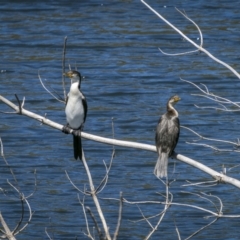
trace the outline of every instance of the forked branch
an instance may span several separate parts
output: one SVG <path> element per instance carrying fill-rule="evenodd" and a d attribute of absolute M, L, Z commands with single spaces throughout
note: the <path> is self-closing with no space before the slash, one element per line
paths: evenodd
<path fill-rule="evenodd" d="M 192 85 L 196 88 L 202 93 L 200 94 L 192 94 L 190 95 L 197 96 L 198 96 L 206 98 L 220 105 L 222 107 L 214 107 L 206 106 L 206 107 L 195 105 L 197 108 L 206 109 L 212 109 L 231 112 L 236 112 L 240 111 L 240 103 L 238 102 L 234 102 L 226 98 L 221 97 L 209 91 L 208 87 L 204 84 L 200 84 L 203 86 L 202 88 L 196 84 L 190 81 L 179 78 L 183 81 L 188 83 Z M 232 109 L 232 108 L 235 108 L 236 109 Z M 232 107 L 231 110 L 230 107 Z"/>
<path fill-rule="evenodd" d="M 0 212 L 0 221 L 4 229 L 4 232 L 2 229 L 1 231 L 3 234 L 0 238 L 7 238 L 10 240 L 15 240 L 15 236 L 25 229 L 31 221 L 33 214 L 31 207 L 28 201 L 28 197 L 31 197 L 34 193 L 36 190 L 36 176 L 35 179 L 35 187 L 34 192 L 27 197 L 26 198 L 22 192 L 21 192 L 19 187 L 18 182 L 13 171 L 10 167 L 4 155 L 3 144 L 1 139 L 0 137 L 1 156 L 3 159 L 6 165 L 8 166 L 11 173 L 15 182 L 16 186 L 15 186 L 10 182 L 7 179 L 8 184 L 18 193 L 21 204 L 22 209 L 21 211 L 21 215 L 20 219 L 17 224 L 15 228 L 11 231 L 8 227 L 3 217 Z M 29 213 L 29 215 L 27 223 L 26 223 L 22 226 L 24 220 L 24 216 L 25 212 L 26 211 L 24 206 L 26 203 Z M 19 108 L 21 108 L 20 105 Z"/>
<path fill-rule="evenodd" d="M 143 0 L 140 1 L 147 7 L 162 20 L 168 25 L 172 28 L 187 41 L 193 45 L 196 49 L 203 52 L 212 59 L 217 62 L 229 69 L 230 71 L 240 79 L 240 75 L 236 70 L 226 63 L 215 57 L 213 55 L 200 45 L 197 44 L 188 37 L 181 31 L 172 24 L 160 14 L 148 4 Z M 178 10 L 184 17 L 190 21 L 190 18 L 185 15 L 187 14 L 185 14 L 179 10 Z M 193 23 L 192 19 L 191 22 Z M 197 26 L 196 24 L 193 25 Z M 199 27 L 198 29 L 200 29 Z"/>

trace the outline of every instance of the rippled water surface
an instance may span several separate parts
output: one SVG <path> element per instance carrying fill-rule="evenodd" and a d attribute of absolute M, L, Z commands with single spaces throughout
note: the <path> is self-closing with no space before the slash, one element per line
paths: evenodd
<path fill-rule="evenodd" d="M 240 82 L 231 72 L 202 53 L 180 56 L 166 56 L 159 52 L 158 47 L 169 54 L 193 50 L 193 47 L 151 12 L 139 1 L 92 1 L 42 1 L 1 1 L 0 8 L 1 29 L 0 94 L 16 103 L 14 93 L 21 99 L 25 97 L 25 105 L 26 109 L 62 124 L 66 123 L 63 104 L 57 101 L 43 89 L 39 81 L 38 75 L 59 94 L 63 96 L 61 83 L 63 42 L 67 35 L 66 64 L 78 69 L 85 78 L 82 84 L 82 90 L 87 98 L 89 111 L 83 131 L 105 137 L 112 137 L 112 119 L 114 119 L 114 134 L 117 139 L 154 144 L 154 132 L 159 116 L 165 112 L 166 102 L 170 96 L 177 93 L 182 99 L 176 107 L 179 112 L 181 125 L 189 127 L 207 137 L 235 141 L 239 136 L 239 113 L 217 111 L 213 109 L 198 109 L 193 105 L 210 106 L 218 106 L 206 99 L 192 95 L 200 92 L 193 86 L 179 79 L 182 78 L 198 84 L 206 84 L 211 92 L 235 101 L 239 101 Z M 19 186 L 26 196 L 34 191 L 34 171 L 36 170 L 37 189 L 29 201 L 34 214 L 28 227 L 18 235 L 16 239 L 48 239 L 44 228 L 55 239 L 88 239 L 83 233 L 86 226 L 82 209 L 79 203 L 77 190 L 73 188 L 66 176 L 66 170 L 73 181 L 80 189 L 88 187 L 85 173 L 81 162 L 74 160 L 72 150 L 72 137 L 23 116 L 0 113 L 0 133 L 4 146 L 4 153 L 18 180 Z M 204 47 L 215 56 L 228 63 L 239 71 L 239 56 L 240 2 L 218 1 L 148 1 L 152 6 L 172 23 L 178 27 L 194 41 L 199 44 L 199 35 L 195 27 L 176 11 L 175 7 L 184 10 L 201 28 L 204 38 Z M 118 202 L 103 198 L 119 198 L 120 190 L 128 201 L 165 201 L 159 193 L 165 194 L 165 186 L 152 174 L 157 157 L 156 153 L 129 148 L 117 147 L 107 186 L 99 195 L 101 205 L 112 234 L 115 230 L 118 214 Z M 239 190 L 229 185 L 220 185 L 206 188 L 188 187 L 181 186 L 187 181 L 198 182 L 213 180 L 210 176 L 190 166 L 175 160 L 171 160 L 169 166 L 170 179 L 177 179 L 170 187 L 174 202 L 194 204 L 216 211 L 213 205 L 186 192 L 198 193 L 203 191 L 217 196 L 223 200 L 225 214 L 240 214 Z M 172 206 L 151 239 L 177 239 L 176 224 L 183 239 L 214 219 L 204 219 L 208 214 L 194 209 Z M 211 149 L 185 143 L 198 138 L 186 129 L 182 129 L 176 152 L 197 160 L 217 171 L 221 171 L 223 165 L 229 168 L 239 164 L 239 154 L 216 152 Z M 11 229 L 15 227 L 21 215 L 21 206 L 16 193 L 9 185 L 6 178 L 13 182 L 11 175 L 3 160 L 0 160 L 0 188 L 6 190 L 5 194 L 0 194 L 0 210 Z M 124 204 L 119 239 L 143 239 L 151 230 L 146 221 L 137 221 L 143 218 L 137 206 Z M 113 147 L 83 139 L 85 153 L 96 187 L 105 174 L 104 160 L 108 164 L 111 158 Z M 239 239 L 239 219 L 221 219 L 192 239 Z M 145 204 L 140 206 L 144 216 L 151 216 L 162 212 L 162 205 Z M 85 204 L 90 207 L 97 216 L 91 197 L 86 197 Z M 239 168 L 234 168 L 228 175 L 239 179 Z M 0 111 L 11 111 L 1 102 Z M 221 147 L 232 149 L 228 144 Z M 158 219 L 151 220 L 153 225 L 157 222 Z M 175 166 L 175 175 L 171 174 Z M 217 200 L 213 198 L 214 203 L 218 204 Z M 94 224 L 89 220 L 91 228 Z"/>

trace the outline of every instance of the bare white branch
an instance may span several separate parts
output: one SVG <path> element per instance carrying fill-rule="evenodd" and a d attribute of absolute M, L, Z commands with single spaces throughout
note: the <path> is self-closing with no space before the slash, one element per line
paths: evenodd
<path fill-rule="evenodd" d="M 240 152 L 240 150 L 236 150 L 222 149 L 215 147 L 211 145 L 205 144 L 197 143 L 185 142 L 189 144 L 201 146 L 213 149 L 214 150 L 217 152 Z"/>
<path fill-rule="evenodd" d="M 168 25 L 172 28 L 187 41 L 193 45 L 193 46 L 197 48 L 197 50 L 204 52 L 205 54 L 215 61 L 221 64 L 227 68 L 240 79 L 240 74 L 234 69 L 229 65 L 226 63 L 215 57 L 209 52 L 204 48 L 201 46 L 197 44 L 189 38 L 181 31 L 173 25 L 166 19 L 143 0 L 140 1 L 147 7 L 162 20 Z M 184 15 L 183 12 L 182 14 Z"/>
<path fill-rule="evenodd" d="M 18 234 L 26 228 L 31 221 L 32 217 L 34 213 L 33 211 L 32 213 L 31 207 L 27 199 L 22 195 L 23 196 L 23 200 L 24 200 L 28 207 L 29 213 L 29 217 L 27 223 L 19 230 L 16 229 L 16 231 L 14 231 L 14 235 L 17 235 Z"/>
<path fill-rule="evenodd" d="M 64 101 L 59 98 L 58 98 L 49 90 L 48 89 L 44 84 L 42 80 L 39 71 L 38 73 L 38 77 L 41 84 L 46 91 L 55 99 L 60 102 L 64 103 L 65 105 L 65 101 Z"/>
<path fill-rule="evenodd" d="M 3 238 L 8 238 L 8 240 L 16 240 L 16 239 L 13 234 L 10 230 L 3 217 L 0 211 L 0 221 L 4 229 L 4 231 L 5 231 L 3 236 L 0 237 Z"/>
<path fill-rule="evenodd" d="M 215 102 L 221 106 L 223 108 L 212 107 L 210 106 L 204 107 L 196 105 L 194 105 L 198 108 L 205 109 L 212 109 L 226 111 L 232 112 L 236 112 L 240 111 L 240 107 L 239 102 L 234 102 L 226 98 L 224 98 L 214 94 L 215 93 L 209 92 L 209 91 L 206 85 L 202 84 L 200 85 L 204 86 L 205 89 L 204 89 L 200 87 L 196 84 L 190 81 L 180 78 L 180 80 L 181 80 L 188 83 L 192 85 L 196 88 L 201 92 L 204 94 L 192 94 L 190 95 L 203 97 Z M 238 108 L 236 109 L 230 109 L 223 104 L 231 105 L 234 107 Z"/>
<path fill-rule="evenodd" d="M 180 11 L 180 10 L 176 8 L 176 10 L 180 13 L 187 19 L 192 23 L 194 24 L 198 31 L 200 36 L 200 45 L 202 48 L 203 44 L 203 36 L 201 30 L 198 26 L 194 21 L 187 17 L 187 15 Z M 170 56 L 177 56 L 189 54 L 195 53 L 200 51 L 199 50 L 195 50 L 181 53 L 176 53 L 172 54 L 164 52 L 163 50 L 159 48 L 159 50 L 162 54 Z"/>
<path fill-rule="evenodd" d="M 150 221 L 147 219 L 151 219 L 149 217 L 145 217 L 145 216 L 142 211 L 140 207 L 138 206 L 140 205 L 136 205 L 138 208 L 143 218 L 144 219 L 138 220 L 141 221 L 145 220 L 151 228 L 153 231 L 154 228 Z"/>
<path fill-rule="evenodd" d="M 64 102 L 65 104 L 67 97 L 65 85 L 65 74 L 64 76 L 65 70 L 65 61 L 66 49 L 67 37 L 67 35 L 64 39 L 63 53 L 62 60 L 62 84 L 63 88 Z"/>
<path fill-rule="evenodd" d="M 100 240 L 103 239 L 104 239 L 103 236 L 101 229 L 98 225 L 97 220 L 94 215 L 90 207 L 86 207 L 86 208 L 92 219 L 94 223 L 96 230 L 97 228 L 98 235 Z"/>
<path fill-rule="evenodd" d="M 120 192 L 120 196 L 119 207 L 118 220 L 116 230 L 115 229 L 113 240 L 117 240 L 117 239 L 119 232 L 121 224 L 122 218 L 123 201 L 122 193 L 123 192 Z"/>
<path fill-rule="evenodd" d="M 218 211 L 217 212 L 222 214 L 222 203 L 221 199 L 217 198 L 218 199 L 220 204 L 220 210 L 221 208 L 220 212 L 218 208 L 213 201 L 206 197 L 203 197 L 206 196 L 211 197 L 215 197 L 215 196 L 210 194 L 206 194 L 203 192 L 201 192 L 201 194 L 194 193 L 190 192 L 182 191 L 182 193 L 186 193 L 192 195 L 194 195 L 209 202 L 214 206 L 216 207 L 214 208 Z M 204 196 L 202 196 L 203 194 Z"/>
<path fill-rule="evenodd" d="M 91 195 L 95 204 L 97 210 L 102 223 L 103 227 L 106 237 L 106 239 L 111 240 L 110 233 L 109 235 L 109 230 L 104 216 L 98 200 L 95 189 L 91 175 L 91 174 L 86 161 L 83 149 L 82 150 L 82 159 L 83 165 L 87 174 L 88 178 L 88 180 L 91 192 Z"/>
<path fill-rule="evenodd" d="M 104 239 L 102 232 L 99 226 L 98 225 L 97 221 L 93 213 L 90 208 L 91 207 L 86 207 L 86 208 L 92 219 L 94 223 L 96 230 L 97 228 L 98 235 L 100 240 L 103 239 Z"/>
<path fill-rule="evenodd" d="M 83 211 L 86 224 L 87 232 L 88 233 L 84 235 L 88 236 L 90 239 L 94 240 L 94 238 L 93 238 L 89 229 L 88 219 L 86 213 L 85 209 L 85 205 L 84 200 L 85 200 L 85 196 L 83 196 L 83 200 L 81 202 L 80 197 L 78 193 L 78 199 L 80 204 L 81 204 Z"/>
<path fill-rule="evenodd" d="M 113 159 L 115 155 L 115 149 L 113 144 L 113 150 L 112 155 L 109 166 L 108 168 L 106 164 L 104 160 L 103 162 L 104 164 L 106 169 L 106 173 L 103 179 L 99 185 L 96 189 L 96 194 L 99 194 L 105 187 L 107 183 L 110 170 L 112 165 Z"/>
<path fill-rule="evenodd" d="M 177 233 L 178 239 L 179 240 L 181 240 L 181 236 L 178 228 L 175 222 L 175 229 Z"/>
<path fill-rule="evenodd" d="M 214 186 L 218 184 L 218 181 L 217 180 L 209 181 L 194 183 L 189 182 L 191 181 L 185 180 L 190 183 L 188 184 L 181 185 L 184 187 L 189 186 L 207 187 Z"/>
<path fill-rule="evenodd" d="M 47 228 L 45 228 L 45 232 L 47 236 L 50 240 L 53 240 L 50 236 L 47 231 Z"/>
<path fill-rule="evenodd" d="M 161 48 L 158 48 L 161 53 L 168 56 L 179 56 L 189 54 L 195 53 L 200 51 L 196 50 L 180 53 L 168 53 L 164 52 Z"/>
<path fill-rule="evenodd" d="M 175 153 L 172 157 L 178 160 L 188 164 L 194 167 L 199 169 L 204 172 L 212 176 L 212 177 L 220 182 L 228 183 L 240 188 L 240 181 L 236 179 L 227 176 L 223 174 L 213 170 L 210 168 L 190 158 L 184 156 L 180 154 Z M 118 146 L 127 147 L 145 150 L 156 152 L 156 146 L 147 144 L 125 141 L 101 137 L 87 133 L 83 132 L 81 132 L 81 137 L 84 138 L 95 141 L 107 144 Z M 62 130 L 64 126 L 39 115 L 33 113 L 27 110 L 23 109 L 22 110 L 22 115 L 26 116 L 41 122 L 42 123 L 49 126 L 62 131 Z M 4 102 L 7 105 L 17 111 L 18 110 L 18 106 L 17 106 L 2 96 L 0 94 L 0 101 Z M 71 133 L 73 132 L 71 129 Z"/>
<path fill-rule="evenodd" d="M 186 129 L 190 131 L 196 135 L 200 138 L 199 140 L 205 139 L 204 140 L 219 142 L 224 143 L 225 143 L 233 145 L 237 147 L 240 147 L 239 142 L 235 142 L 223 140 L 219 139 L 209 138 L 203 136 L 198 133 L 190 128 L 189 128 L 185 126 L 182 126 L 180 127 Z"/>
<path fill-rule="evenodd" d="M 184 13 L 177 8 L 174 8 L 181 14 L 196 27 L 199 33 L 200 37 L 200 45 L 202 48 L 203 44 L 203 36 L 201 30 L 197 24 Z"/>
<path fill-rule="evenodd" d="M 156 225 L 152 229 L 148 235 L 146 236 L 145 240 L 148 240 L 157 229 L 162 221 L 168 209 L 171 205 L 173 198 L 172 199 L 173 195 L 171 194 L 168 193 L 170 193 L 169 191 L 169 187 L 168 180 L 166 180 L 166 185 L 165 183 L 166 189 L 166 198 L 165 202 L 164 209 Z M 170 197 L 168 196 L 170 195 Z"/>
<path fill-rule="evenodd" d="M 68 179 L 74 188 L 80 192 L 84 195 L 86 195 L 84 194 L 90 195 L 90 193 L 87 193 L 85 190 L 83 191 L 76 186 L 71 179 L 66 170 L 65 171 L 66 175 Z"/>
<path fill-rule="evenodd" d="M 37 190 L 37 181 L 36 172 L 36 168 L 34 171 L 34 177 L 35 181 L 34 184 L 34 188 L 33 192 L 29 194 L 29 195 L 25 197 L 27 199 L 33 196 L 34 194 Z"/>
<path fill-rule="evenodd" d="M 228 214 L 219 214 L 218 212 L 216 213 L 212 211 L 195 205 L 179 203 L 171 202 L 171 206 L 179 206 L 191 208 L 196 209 L 210 214 L 212 215 L 205 217 L 207 218 L 211 217 L 234 218 L 240 218 L 240 215 L 238 214 L 234 215 Z M 141 204 L 157 204 L 166 205 L 166 202 L 156 201 L 129 201 L 124 198 L 123 201 L 126 203 L 134 205 Z M 114 199 L 117 200 L 119 199 Z"/>
<path fill-rule="evenodd" d="M 184 240 L 188 240 L 199 233 L 201 231 L 205 229 L 214 223 L 219 219 L 217 218 L 216 217 L 213 221 L 201 228 L 196 231 Z"/>

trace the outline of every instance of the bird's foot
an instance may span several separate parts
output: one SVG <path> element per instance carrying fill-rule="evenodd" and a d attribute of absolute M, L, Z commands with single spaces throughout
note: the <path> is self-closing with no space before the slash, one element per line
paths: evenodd
<path fill-rule="evenodd" d="M 75 136 L 81 137 L 81 130 L 80 129 L 78 130 L 73 130 L 72 134 Z"/>
<path fill-rule="evenodd" d="M 62 132 L 66 134 L 70 134 L 71 128 L 67 125 L 66 125 L 62 128 Z"/>

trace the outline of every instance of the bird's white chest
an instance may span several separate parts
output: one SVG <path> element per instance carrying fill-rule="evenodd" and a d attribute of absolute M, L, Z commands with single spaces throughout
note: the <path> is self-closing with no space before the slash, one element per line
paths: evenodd
<path fill-rule="evenodd" d="M 70 91 L 68 95 L 68 101 L 65 110 L 67 122 L 71 128 L 76 129 L 80 128 L 84 121 L 84 109 L 83 105 L 82 100 L 84 97 L 83 95 L 78 88 L 78 84 L 77 82 L 72 84 L 71 85 Z"/>

